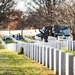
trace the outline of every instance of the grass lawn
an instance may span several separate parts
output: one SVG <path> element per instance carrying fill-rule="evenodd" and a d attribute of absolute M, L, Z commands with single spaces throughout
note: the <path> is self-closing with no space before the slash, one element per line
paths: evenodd
<path fill-rule="evenodd" d="M 67 50 L 67 47 L 62 47 L 61 50 L 64 50 L 69 53 L 73 53 L 74 57 L 75 55 L 75 51 Z"/>
<path fill-rule="evenodd" d="M 4 40 L 3 38 L 3 40 L 6 44 L 10 43 L 14 43 L 14 41 L 12 40 Z"/>
<path fill-rule="evenodd" d="M 27 40 L 23 39 L 21 39 L 21 41 L 29 43 Z"/>
<path fill-rule="evenodd" d="M 0 49 L 5 49 L 5 48 L 0 42 Z"/>
<path fill-rule="evenodd" d="M 9 51 L 9 50 L 4 49 L 0 49 L 0 75 L 56 75 L 52 73 L 54 72 L 53 71 L 49 69 L 44 66 L 42 66 L 42 65 L 38 63 L 33 60 L 32 60 L 24 55 L 18 55 L 18 53 Z"/>
<path fill-rule="evenodd" d="M 28 38 L 31 38 L 29 39 L 35 40 L 35 36 L 32 36 Z"/>
<path fill-rule="evenodd" d="M 31 38 L 29 39 L 35 40 L 35 36 L 24 36 L 29 38 Z"/>
<path fill-rule="evenodd" d="M 1 41 L 0 43 L 1 45 Z"/>

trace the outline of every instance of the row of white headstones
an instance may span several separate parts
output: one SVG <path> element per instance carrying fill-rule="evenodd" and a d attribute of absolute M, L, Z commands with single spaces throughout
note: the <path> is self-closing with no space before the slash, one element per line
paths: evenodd
<path fill-rule="evenodd" d="M 24 53 L 25 55 L 36 61 L 45 66 L 51 68 L 49 69 L 54 70 L 54 74 L 65 75 L 75 75 L 75 62 L 74 64 L 75 60 L 75 56 L 74 58 L 72 53 L 67 53 L 63 50 L 61 50 L 58 48 L 53 48 L 49 45 L 46 45 L 49 43 L 43 44 L 37 43 L 31 44 L 33 43 L 26 43 L 20 42 L 16 44 L 15 43 L 11 44 L 7 44 L 6 48 L 10 49 L 11 50 L 19 52 L 21 47 L 23 47 Z"/>
<path fill-rule="evenodd" d="M 45 66 L 51 68 L 49 69 L 54 70 L 54 74 L 65 75 L 75 75 L 75 62 L 74 64 L 75 60 L 75 56 L 74 58 L 72 53 L 67 53 L 63 50 L 61 50 L 49 47 L 49 46 L 40 45 L 36 44 L 30 44 L 24 43 L 26 44 L 18 44 L 17 47 L 17 49 L 18 47 L 17 52 L 21 46 L 24 48 L 24 54 L 34 60 Z"/>

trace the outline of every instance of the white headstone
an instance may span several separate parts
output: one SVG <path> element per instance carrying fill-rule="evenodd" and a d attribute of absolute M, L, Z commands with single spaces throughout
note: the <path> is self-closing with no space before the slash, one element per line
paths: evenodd
<path fill-rule="evenodd" d="M 31 52 L 31 57 L 33 60 L 33 45 L 32 43 Z"/>
<path fill-rule="evenodd" d="M 42 65 L 44 65 L 44 45 L 42 48 Z"/>
<path fill-rule="evenodd" d="M 72 51 L 75 51 L 75 41 L 72 41 Z"/>
<path fill-rule="evenodd" d="M 50 52 L 49 59 L 50 59 L 49 61 L 50 65 L 49 63 L 49 67 L 52 71 L 54 68 L 54 48 L 50 48 Z"/>
<path fill-rule="evenodd" d="M 65 51 L 64 50 L 60 50 L 59 53 L 59 75 L 65 75 Z"/>
<path fill-rule="evenodd" d="M 42 64 L 42 46 L 39 46 L 39 63 Z"/>
<path fill-rule="evenodd" d="M 74 74 L 75 75 L 75 58 L 74 56 L 73 63 L 73 69 L 74 71 L 73 70 Z"/>
<path fill-rule="evenodd" d="M 59 50 L 58 49 L 54 49 L 54 74 L 58 74 L 59 72 Z"/>
<path fill-rule="evenodd" d="M 36 45 L 34 45 L 34 60 L 36 60 L 36 53 L 35 55 L 36 51 Z"/>
<path fill-rule="evenodd" d="M 45 62 L 46 60 L 46 65 L 44 66 L 49 67 L 49 47 L 46 47 L 46 58 Z"/>
<path fill-rule="evenodd" d="M 66 75 L 73 75 L 73 54 L 71 53 L 66 53 Z"/>

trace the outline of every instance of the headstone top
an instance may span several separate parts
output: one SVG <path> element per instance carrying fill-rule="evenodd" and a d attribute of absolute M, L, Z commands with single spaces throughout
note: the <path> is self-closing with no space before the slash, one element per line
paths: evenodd
<path fill-rule="evenodd" d="M 60 52 L 66 52 L 64 50 L 60 50 Z"/>
<path fill-rule="evenodd" d="M 66 55 L 73 56 L 73 54 L 71 53 L 66 53 Z"/>

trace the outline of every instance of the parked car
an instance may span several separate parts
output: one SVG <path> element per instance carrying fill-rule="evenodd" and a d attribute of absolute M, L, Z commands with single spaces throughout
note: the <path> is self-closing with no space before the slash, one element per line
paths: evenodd
<path fill-rule="evenodd" d="M 20 40 L 24 38 L 22 37 L 24 36 L 16 34 L 12 36 L 14 37 L 13 38 L 17 39 L 15 40 Z"/>
<path fill-rule="evenodd" d="M 44 31 L 49 35 L 47 36 L 55 36 L 53 37 L 62 36 L 64 35 L 65 36 L 70 36 L 70 32 L 71 32 L 70 28 L 63 24 L 64 25 L 58 25 L 48 26 L 44 26 L 41 31 L 45 32 Z"/>
<path fill-rule="evenodd" d="M 4 40 L 11 40 L 11 36 L 9 35 L 5 36 L 4 35 Z"/>
<path fill-rule="evenodd" d="M 40 40 L 41 40 L 42 34 L 40 33 L 35 35 L 35 39 Z"/>
<path fill-rule="evenodd" d="M 36 34 L 36 36 L 41 37 L 43 35 L 40 33 L 38 34 Z"/>

